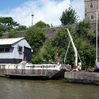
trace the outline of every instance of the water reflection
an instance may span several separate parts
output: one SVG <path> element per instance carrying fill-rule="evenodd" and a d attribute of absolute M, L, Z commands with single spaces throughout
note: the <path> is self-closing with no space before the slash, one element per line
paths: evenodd
<path fill-rule="evenodd" d="M 65 80 L 50 80 L 46 81 L 34 80 L 24 80 L 14 79 L 0 78 L 0 99 L 99 99 L 98 96 L 99 98 L 99 86 L 88 85 L 74 84 L 67 83 Z"/>

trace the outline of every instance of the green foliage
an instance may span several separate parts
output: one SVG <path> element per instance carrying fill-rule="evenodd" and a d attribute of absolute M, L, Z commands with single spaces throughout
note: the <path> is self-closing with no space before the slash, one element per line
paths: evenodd
<path fill-rule="evenodd" d="M 2 38 L 3 34 L 4 33 L 0 32 L 0 38 Z"/>
<path fill-rule="evenodd" d="M 2 25 L 0 25 L 0 32 L 1 32 L 6 30 L 4 26 Z"/>
<path fill-rule="evenodd" d="M 45 32 L 39 28 L 35 27 L 32 27 L 28 29 L 25 36 L 30 45 L 33 49 L 35 54 L 39 51 L 39 49 L 43 44 L 43 43 L 45 40 Z"/>
<path fill-rule="evenodd" d="M 32 63 L 35 64 L 39 64 L 43 63 L 43 59 L 42 55 L 38 55 L 32 58 Z"/>
<path fill-rule="evenodd" d="M 35 26 L 36 27 L 41 28 L 45 28 L 50 27 L 49 24 L 47 24 L 41 21 L 40 21 L 36 23 Z"/>
<path fill-rule="evenodd" d="M 21 31 L 22 30 L 26 30 L 28 28 L 26 26 L 22 25 L 23 26 L 18 26 L 18 28 L 16 28 L 16 30 Z"/>
<path fill-rule="evenodd" d="M 52 41 L 50 39 L 44 46 L 44 52 L 42 53 L 37 54 L 37 55 L 32 58 L 32 63 L 39 64 L 46 62 L 47 63 L 54 62 L 55 61 L 55 57 L 56 47 L 55 48 L 52 44 Z"/>
<path fill-rule="evenodd" d="M 53 41 L 54 46 L 56 46 L 57 47 L 58 57 L 60 57 L 60 60 L 63 64 L 63 62 L 65 55 L 67 47 L 69 42 L 69 38 L 67 33 L 65 29 L 63 29 L 65 28 L 61 29 L 57 32 Z M 70 56 L 67 56 L 66 64 L 67 63 L 68 63 L 72 65 L 74 64 L 74 52 L 72 47 L 70 46 L 68 55 Z M 71 33 L 73 34 L 72 31 Z"/>
<path fill-rule="evenodd" d="M 82 20 L 84 21 L 79 22 L 76 27 L 76 29 L 78 36 L 82 37 L 83 39 L 91 43 L 91 44 L 95 44 L 95 34 L 91 29 L 91 25 L 89 21 Z"/>
<path fill-rule="evenodd" d="M 82 50 L 79 51 L 81 52 L 79 52 L 81 56 L 81 59 L 83 64 L 82 65 L 83 69 L 91 67 L 94 67 L 95 65 L 95 48 L 93 46 L 86 44 Z"/>
<path fill-rule="evenodd" d="M 86 35 L 89 30 L 91 27 L 90 26 L 90 22 L 88 21 L 82 20 L 84 21 L 79 22 L 76 27 L 77 33 L 80 35 Z"/>
<path fill-rule="evenodd" d="M 64 29 L 65 28 L 61 29 L 55 34 L 55 37 L 53 41 L 53 45 L 58 47 L 59 48 L 63 48 L 64 45 L 67 46 L 69 38 L 68 40 L 68 36 Z"/>
<path fill-rule="evenodd" d="M 91 42 L 93 42 L 93 38 L 95 37 L 94 33 L 91 31 L 90 27 L 90 23 L 83 21 L 79 23 L 76 28 L 73 29 L 72 27 L 68 27 L 73 38 L 75 45 L 77 48 L 79 54 L 82 61 L 83 70 L 84 69 L 89 67 L 93 67 L 95 64 L 95 48 L 93 43 Z M 55 35 L 55 37 L 52 44 L 56 47 L 58 54 L 59 59 L 60 57 L 62 64 L 63 62 L 66 51 L 69 41 L 70 40 L 68 35 L 64 28 L 60 29 Z M 74 50 L 71 44 L 69 50 L 69 51 L 67 55 L 66 64 L 71 64 L 73 67 L 75 58 L 74 55 Z M 57 61 L 56 59 L 55 61 Z M 80 62 L 80 59 L 79 60 Z"/>
<path fill-rule="evenodd" d="M 62 25 L 66 25 L 76 23 L 77 22 L 77 18 L 75 10 L 73 10 L 70 6 L 69 9 L 64 10 L 66 11 L 63 11 L 61 18 L 60 16 L 60 20 L 62 24 Z"/>
<path fill-rule="evenodd" d="M 55 48 L 52 44 L 52 41 L 48 41 L 46 45 L 45 46 L 45 50 L 43 54 L 43 57 L 45 61 L 50 62 L 54 61 L 55 57 L 56 47 Z"/>
<path fill-rule="evenodd" d="M 37 54 L 33 56 L 32 62 L 35 63 L 43 63 L 44 61 L 48 63 L 53 62 L 51 63 L 55 62 L 59 62 L 63 63 L 64 58 L 69 41 L 70 40 L 67 32 L 65 29 L 67 27 L 64 27 L 59 30 L 55 33 L 55 36 L 53 40 L 49 40 L 44 46 L 44 52 L 42 53 L 40 53 L 40 47 L 43 43 L 45 39 L 45 38 L 44 34 L 42 39 L 42 36 L 40 39 L 39 34 L 38 32 L 41 31 L 39 27 L 39 31 L 37 27 L 33 27 L 31 28 L 27 31 L 27 39 L 32 47 L 35 51 L 36 53 L 37 51 Z M 68 26 L 69 29 L 74 41 L 75 45 L 76 46 L 81 59 L 82 63 L 82 67 L 83 69 L 87 68 L 92 67 L 95 65 L 95 48 L 94 44 L 95 40 L 95 34 L 92 30 L 91 32 L 90 22 L 88 22 L 84 20 L 83 21 L 78 23 L 76 27 L 77 28 L 72 28 L 72 26 Z M 70 65 L 74 66 L 75 55 L 74 54 L 74 50 L 71 44 L 70 45 L 66 60 L 66 64 L 70 64 Z M 43 40 L 41 41 L 39 43 L 39 40 Z M 80 59 L 78 60 L 79 62 L 80 60 Z"/>
<path fill-rule="evenodd" d="M 16 30 L 12 30 L 7 34 L 8 36 L 8 38 L 13 38 L 20 37 L 20 36 L 17 32 Z"/>
<path fill-rule="evenodd" d="M 12 28 L 15 26 L 16 26 L 20 25 L 11 18 L 13 17 L 0 17 L 0 24 L 4 26 L 6 26 Z"/>
<path fill-rule="evenodd" d="M 11 18 L 13 17 L 0 17 L 0 32 L 3 32 L 10 31 L 17 26 L 18 26 L 20 25 Z"/>

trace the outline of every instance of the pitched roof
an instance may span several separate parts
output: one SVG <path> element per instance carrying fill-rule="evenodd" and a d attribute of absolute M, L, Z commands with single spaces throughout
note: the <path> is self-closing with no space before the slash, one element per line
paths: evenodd
<path fill-rule="evenodd" d="M 25 38 L 23 37 L 19 37 L 21 38 L 12 38 L 0 39 L 0 45 L 11 45 Z"/>

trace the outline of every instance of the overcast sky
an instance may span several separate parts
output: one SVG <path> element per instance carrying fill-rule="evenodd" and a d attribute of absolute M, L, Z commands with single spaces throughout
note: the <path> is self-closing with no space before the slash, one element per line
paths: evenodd
<path fill-rule="evenodd" d="M 16 21 L 22 25 L 25 25 L 30 26 L 31 24 L 31 14 L 34 14 L 33 22 L 34 24 L 39 21 L 41 20 L 48 24 L 53 24 L 55 26 L 61 25 L 61 24 L 60 20 L 59 20 L 62 13 L 66 8 L 67 10 L 69 6 L 72 6 L 75 10 L 78 16 L 79 16 L 79 20 L 82 20 L 84 17 L 84 0 L 2 0 L 0 3 L 0 16 L 5 17 L 5 16 L 9 17 L 10 16 Z"/>

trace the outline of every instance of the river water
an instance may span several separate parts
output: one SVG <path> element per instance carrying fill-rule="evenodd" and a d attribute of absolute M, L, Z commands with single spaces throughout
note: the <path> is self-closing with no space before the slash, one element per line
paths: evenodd
<path fill-rule="evenodd" d="M 0 99 L 99 99 L 99 86 L 94 85 L 90 85 L 76 84 L 68 83 L 64 80 L 44 80 L 46 81 L 38 80 L 27 80 L 13 79 L 5 78 L 1 77 L 0 80 Z"/>

